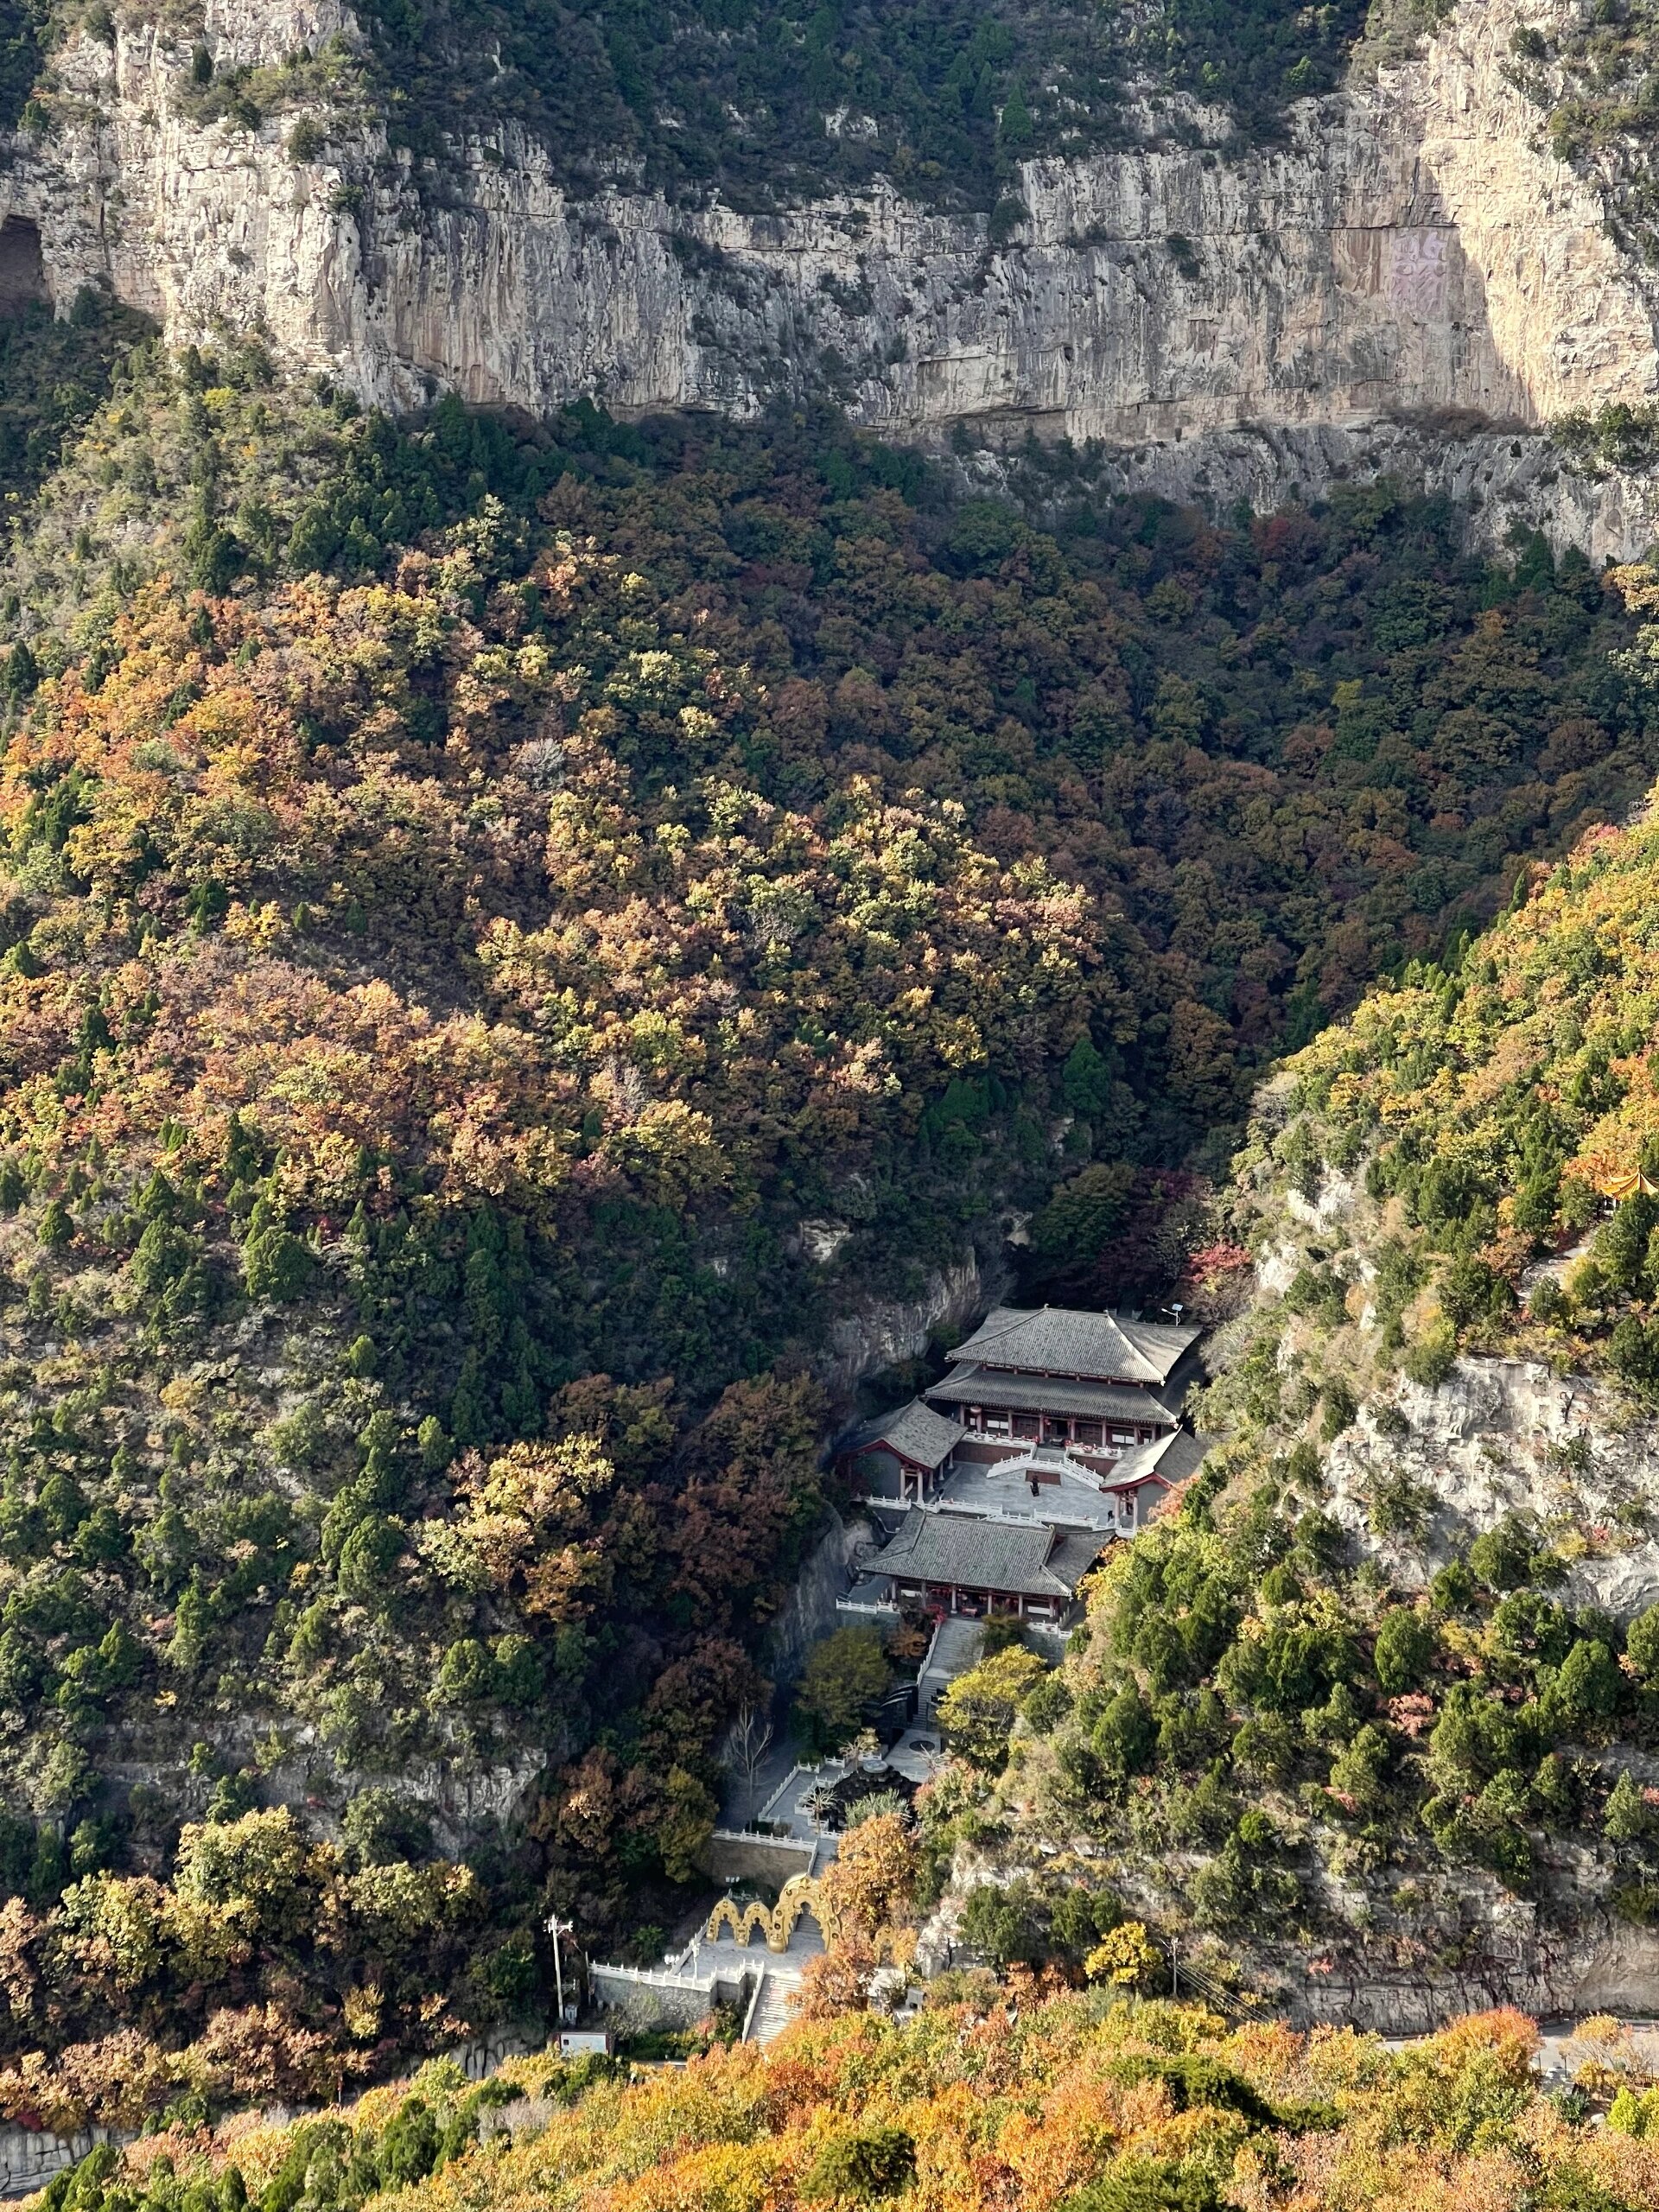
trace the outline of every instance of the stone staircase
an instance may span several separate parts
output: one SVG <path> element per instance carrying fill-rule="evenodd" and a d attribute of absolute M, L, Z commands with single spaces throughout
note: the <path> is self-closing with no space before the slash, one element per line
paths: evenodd
<path fill-rule="evenodd" d="M 916 1726 L 925 1727 L 930 1725 L 931 1701 L 958 1675 L 976 1662 L 982 1640 L 983 1623 L 976 1619 L 957 1616 L 946 1618 L 940 1623 L 925 1671 L 918 1682 L 920 1708 Z"/>
<path fill-rule="evenodd" d="M 793 1977 L 785 1978 L 774 1971 L 763 1971 L 760 1986 L 747 2028 L 745 2040 L 762 2045 L 774 2038 L 792 2018 L 788 2000 L 798 1985 Z"/>
<path fill-rule="evenodd" d="M 976 1661 L 986 1624 L 982 1620 L 963 1616 L 948 1616 L 940 1622 L 928 1670 L 931 1675 L 939 1673 L 952 1676 Z"/>

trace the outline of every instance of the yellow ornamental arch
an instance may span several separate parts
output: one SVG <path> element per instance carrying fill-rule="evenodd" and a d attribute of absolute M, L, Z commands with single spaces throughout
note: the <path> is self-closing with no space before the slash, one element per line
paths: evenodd
<path fill-rule="evenodd" d="M 728 1933 L 734 1942 L 745 1947 L 756 1929 L 769 1934 L 772 1914 L 769 1909 L 758 1902 L 743 1908 L 730 1897 L 722 1897 L 716 1905 L 706 1923 L 705 1936 L 709 1941 L 718 1941 L 723 1933 Z"/>
<path fill-rule="evenodd" d="M 1641 1170 L 1606 1174 L 1597 1182 L 1596 1188 L 1601 1196 L 1619 1203 L 1637 1195 L 1659 1196 L 1659 1182 Z"/>
<path fill-rule="evenodd" d="M 798 1921 L 809 1916 L 817 1920 L 827 1941 L 834 1937 L 816 1877 L 798 1874 L 785 1882 L 773 1907 L 755 1902 L 741 1907 L 731 1897 L 721 1898 L 710 1914 L 705 1930 L 706 1940 L 715 1941 L 728 1931 L 734 1942 L 746 1948 L 756 1931 L 764 1935 L 768 1948 L 775 1953 L 785 1952 Z"/>
<path fill-rule="evenodd" d="M 873 1955 L 877 1966 L 910 1966 L 915 1955 L 917 1936 L 913 1929 L 885 1926 L 877 1929 L 871 1940 Z"/>

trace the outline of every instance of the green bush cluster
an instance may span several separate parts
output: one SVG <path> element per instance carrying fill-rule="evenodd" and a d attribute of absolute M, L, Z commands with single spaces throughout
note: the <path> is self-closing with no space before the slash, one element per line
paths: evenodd
<path fill-rule="evenodd" d="M 1659 460 L 1659 408 L 1610 401 L 1593 414 L 1580 410 L 1559 418 L 1550 425 L 1551 439 L 1580 472 L 1598 478 L 1611 471 L 1646 472 Z"/>
<path fill-rule="evenodd" d="M 79 294 L 69 315 L 60 321 L 46 301 L 25 303 L 10 314 L 0 334 L 0 498 L 13 516 L 58 463 L 67 446 L 107 397 L 119 365 L 151 329 L 147 319 L 89 287 Z M 8 671 L 8 689 L 16 689 L 23 671 Z"/>
<path fill-rule="evenodd" d="M 563 175 L 580 190 L 620 155 L 638 162 L 649 181 L 696 198 L 717 188 L 735 205 L 768 207 L 805 194 L 863 187 L 881 173 L 921 197 L 991 211 L 1022 156 L 1074 153 L 1126 139 L 1125 86 L 1147 76 L 1230 105 L 1243 131 L 1274 134 L 1288 101 L 1334 86 L 1364 10 L 1346 3 L 1310 16 L 1278 0 L 1254 0 L 1242 13 L 1205 0 L 1166 0 L 1145 17 L 1118 16 L 1069 3 L 1044 10 L 1012 0 L 983 10 L 958 0 L 909 0 L 878 10 L 864 0 L 833 0 L 812 11 L 779 14 L 746 0 L 640 0 L 620 11 L 583 0 L 542 0 L 511 10 L 487 0 L 376 0 L 366 14 L 393 130 L 429 152 L 482 113 L 517 114 L 543 137 Z"/>
<path fill-rule="evenodd" d="M 1510 74 L 1519 87 L 1545 114 L 1549 143 L 1559 158 L 1598 176 L 1607 193 L 1609 224 L 1614 236 L 1649 264 L 1659 255 L 1659 196 L 1652 180 L 1649 150 L 1659 107 L 1659 17 L 1646 0 L 1604 0 L 1604 3 L 1548 26 L 1520 25 L 1512 35 Z M 1645 468 L 1655 457 L 1653 410 L 1614 403 L 1593 416 L 1573 415 L 1561 426 L 1566 449 L 1594 474 L 1608 467 Z"/>
<path fill-rule="evenodd" d="M 100 2145 L 49 2183 L 41 2200 L 46 2212 L 292 2212 L 301 2204 L 317 2212 L 355 2212 L 372 2196 L 421 2182 L 475 2145 L 484 2115 L 523 2093 L 500 2081 L 471 2084 L 454 2061 L 434 2061 L 421 2069 L 408 2092 L 384 2118 L 359 2123 L 334 2112 L 296 2126 L 280 2163 L 264 2186 L 252 2193 L 234 2163 L 213 2177 L 181 2177 L 174 2159 L 165 2153 L 147 2164 L 142 2184 L 123 2171 L 119 2152 L 111 2144 Z M 590 2056 L 569 2064 L 550 2063 L 541 2093 L 567 2104 L 613 2071 L 611 2061 Z"/>
<path fill-rule="evenodd" d="M 244 130 L 255 130 L 266 120 L 298 110 L 304 110 L 288 142 L 291 159 L 312 159 L 321 148 L 329 131 L 359 118 L 365 86 L 351 44 L 342 33 L 334 33 L 315 54 L 298 48 L 276 65 L 236 64 L 219 69 L 208 46 L 199 42 L 193 50 L 190 69 L 174 93 L 178 112 L 200 126 L 228 119 Z"/>
<path fill-rule="evenodd" d="M 873 1628 L 852 1627 L 840 1630 L 814 1645 L 807 1655 L 795 1709 L 795 1727 L 804 1747 L 817 1757 L 841 1750 L 872 1719 L 893 1676 L 878 1631 Z"/>
<path fill-rule="evenodd" d="M 968 1894 L 960 1924 L 962 1940 L 1001 1974 L 1012 1966 L 1060 1962 L 1077 1971 L 1103 1936 L 1126 1918 L 1121 1902 L 1111 1891 L 1088 1887 L 1066 1880 L 1043 1880 L 1022 1874 L 1007 1884 L 979 1885 Z"/>
<path fill-rule="evenodd" d="M 16 130 L 41 73 L 46 48 L 49 45 L 54 11 L 48 0 L 28 0 L 28 3 L 8 8 L 0 33 L 0 123 L 8 130 Z"/>
<path fill-rule="evenodd" d="M 1087 1645 L 1065 1663 L 1069 1707 L 1052 1724 L 1027 1714 L 1028 1732 L 1043 1739 L 1044 1807 L 1065 1806 L 1176 1910 L 1224 1938 L 1268 1941 L 1298 1928 L 1312 1941 L 1322 1924 L 1308 1855 L 1316 1844 L 1400 1880 L 1476 1862 L 1524 1892 L 1563 1839 L 1603 1835 L 1618 1849 L 1622 1896 L 1644 1895 L 1656 1866 L 1659 1825 L 1628 1777 L 1598 1767 L 1594 1749 L 1611 1740 L 1646 1745 L 1659 1729 L 1659 1607 L 1623 1630 L 1595 1608 L 1571 1610 L 1550 1593 L 1562 1570 L 1531 1522 L 1515 1516 L 1485 1533 L 1436 1578 L 1427 1600 L 1389 1596 L 1370 1568 L 1338 1563 L 1318 1515 L 1291 1516 L 1267 1490 L 1216 1520 L 1203 1503 L 1142 1535 L 1092 1605 Z M 1028 1915 L 1023 1957 L 1058 1956 Z M 1007 1910 L 986 1896 L 987 1940 Z M 1019 1791 L 1032 1796 L 1031 1756 L 1019 1762 Z"/>

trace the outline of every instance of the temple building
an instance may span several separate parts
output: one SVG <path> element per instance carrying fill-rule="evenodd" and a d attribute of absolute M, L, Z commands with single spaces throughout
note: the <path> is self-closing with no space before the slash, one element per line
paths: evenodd
<path fill-rule="evenodd" d="M 936 1412 L 961 1421 L 973 1446 L 965 1456 L 985 1460 L 991 1447 L 1012 1440 L 1066 1444 L 1093 1459 L 1113 1460 L 1178 1428 L 1180 1400 L 1197 1371 L 1198 1328 L 1129 1319 L 1118 1314 L 1050 1307 L 1030 1311 L 998 1307 L 957 1351 L 950 1371 L 925 1395 Z"/>
<path fill-rule="evenodd" d="M 970 1614 L 1004 1611 L 1037 1620 L 1061 1620 L 1088 1569 L 1114 1538 L 1133 1535 L 1200 1465 L 1209 1441 L 1180 1427 L 1180 1400 L 1197 1371 L 1198 1330 L 1052 1307 L 1032 1313 L 999 1307 L 963 1345 L 943 1382 L 906 1405 L 855 1428 L 842 1443 L 838 1463 L 844 1478 L 869 1507 L 880 1543 L 860 1564 L 872 1601 Z"/>
<path fill-rule="evenodd" d="M 1157 1511 L 1173 1490 L 1198 1468 L 1211 1440 L 1174 1429 L 1128 1452 L 1104 1470 L 1067 1445 L 1027 1444 L 987 1464 L 963 1459 L 954 1462 L 950 1480 L 936 1495 L 954 1510 L 995 1513 L 1010 1517 L 1035 1516 L 1057 1524 L 1075 1524 L 1131 1535 Z"/>
<path fill-rule="evenodd" d="M 859 1425 L 843 1442 L 839 1458 L 843 1470 L 858 1495 L 873 1499 L 921 1502 L 938 1495 L 950 1471 L 954 1452 L 966 1433 L 960 1421 L 938 1414 L 917 1398 L 891 1412 Z"/>
<path fill-rule="evenodd" d="M 956 1354 L 949 1373 L 920 1397 L 852 1431 L 838 1453 L 842 1472 L 859 1496 L 922 1503 L 941 1492 L 954 1468 L 1001 1465 L 1027 1445 L 1058 1446 L 1103 1476 L 1126 1457 L 1179 1433 L 1181 1399 L 1198 1372 L 1199 1329 L 1064 1308 L 1027 1310 L 996 1307 Z"/>
<path fill-rule="evenodd" d="M 885 1582 L 893 1602 L 903 1607 L 980 1617 L 1009 1612 L 1034 1621 L 1060 1622 L 1071 1605 L 1083 1579 L 1110 1540 L 1098 1532 L 1049 1526 L 1041 1522 L 1014 1523 L 912 1508 L 890 1541 L 864 1569 L 870 1579 Z"/>

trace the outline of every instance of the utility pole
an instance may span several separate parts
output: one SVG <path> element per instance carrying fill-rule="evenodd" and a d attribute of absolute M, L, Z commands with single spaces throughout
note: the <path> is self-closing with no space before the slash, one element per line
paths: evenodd
<path fill-rule="evenodd" d="M 545 1926 L 552 1942 L 556 1984 L 558 2022 L 561 2028 L 567 2024 L 562 1971 L 561 1936 L 574 1930 L 574 1922 L 562 1922 L 555 1913 L 548 1918 Z"/>

